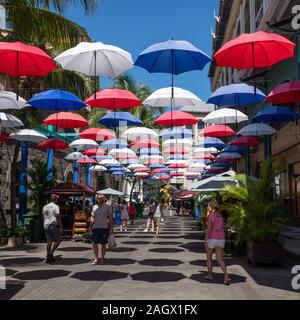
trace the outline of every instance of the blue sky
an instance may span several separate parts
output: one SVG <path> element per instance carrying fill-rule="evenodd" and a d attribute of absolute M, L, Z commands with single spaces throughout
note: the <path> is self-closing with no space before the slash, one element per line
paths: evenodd
<path fill-rule="evenodd" d="M 86 16 L 82 7 L 78 5 L 70 7 L 65 11 L 64 15 L 68 18 L 76 22 L 86 28 L 93 41 L 99 41 L 118 46 L 130 52 L 135 60 L 140 52 L 150 45 L 173 38 L 177 40 L 187 40 L 211 56 L 212 44 L 211 27 L 214 31 L 215 23 L 213 16 L 213 11 L 218 9 L 218 0 L 100 0 L 97 10 L 93 16 Z M 184 88 L 193 92 L 203 100 L 207 100 L 210 95 L 210 83 L 208 77 L 209 63 L 203 71 L 194 71 L 175 76 L 175 86 Z M 145 83 L 153 90 L 163 87 L 171 86 L 171 76 L 166 74 L 150 74 L 145 70 L 139 67 L 135 67 L 129 71 L 134 77 L 137 82 Z M 101 86 L 106 87 L 110 86 L 110 80 L 102 77 Z"/>

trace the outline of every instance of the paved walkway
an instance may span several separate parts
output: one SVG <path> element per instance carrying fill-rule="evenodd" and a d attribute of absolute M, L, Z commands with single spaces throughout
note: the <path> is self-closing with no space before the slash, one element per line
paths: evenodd
<path fill-rule="evenodd" d="M 292 275 L 291 271 L 292 265 L 288 265 L 284 268 L 268 267 L 253 268 L 247 264 L 244 257 L 234 258 L 226 258 L 232 281 L 231 286 L 225 286 L 221 283 L 223 278 L 219 267 L 215 268 L 215 280 L 211 283 L 203 280 L 206 270 L 206 265 L 203 240 L 200 240 L 199 230 L 194 221 L 179 217 L 168 217 L 167 224 L 157 239 L 153 233 L 143 233 L 145 220 L 138 220 L 135 225 L 129 226 L 128 232 L 117 232 L 118 249 L 111 251 L 107 251 L 106 265 L 92 266 L 89 263 L 92 257 L 91 245 L 79 242 L 64 241 L 57 252 L 57 261 L 52 265 L 43 263 L 45 243 L 37 243 L 29 244 L 21 248 L 0 248 L 0 264 L 6 267 L 8 278 L 6 290 L 0 290 L 0 299 L 140 299 L 190 299 L 194 300 L 203 299 L 300 299 L 300 291 L 293 290 L 291 286 Z"/>

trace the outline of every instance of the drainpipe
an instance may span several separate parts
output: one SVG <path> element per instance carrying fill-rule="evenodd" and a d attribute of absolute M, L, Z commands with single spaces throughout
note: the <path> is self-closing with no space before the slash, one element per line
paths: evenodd
<path fill-rule="evenodd" d="M 19 192 L 19 200 L 20 198 L 19 205 L 19 222 L 23 224 L 24 222 L 24 215 L 26 215 L 27 211 L 27 175 L 26 171 L 28 166 L 28 143 L 26 142 L 22 142 L 21 147 L 21 170 L 19 178 L 20 179 Z"/>

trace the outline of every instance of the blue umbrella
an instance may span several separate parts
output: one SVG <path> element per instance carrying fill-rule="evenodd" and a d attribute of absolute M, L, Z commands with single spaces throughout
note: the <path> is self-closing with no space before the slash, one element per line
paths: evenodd
<path fill-rule="evenodd" d="M 257 103 L 263 101 L 266 97 L 264 93 L 257 89 L 255 94 L 255 88 L 246 84 L 230 84 L 230 85 L 219 87 L 211 96 L 206 103 L 214 104 L 220 106 L 242 106 L 250 104 Z"/>
<path fill-rule="evenodd" d="M 232 166 L 232 163 L 222 162 L 216 162 L 218 163 L 214 163 L 210 166 L 213 167 L 228 167 Z"/>
<path fill-rule="evenodd" d="M 110 112 L 97 122 L 109 128 L 123 126 L 137 126 L 142 124 L 142 121 L 130 113 L 126 112 Z"/>
<path fill-rule="evenodd" d="M 193 137 L 193 134 L 191 130 L 184 128 L 177 127 L 175 128 L 168 128 L 162 131 L 160 135 L 161 138 L 164 139 L 178 139 L 189 138 Z"/>
<path fill-rule="evenodd" d="M 116 149 L 127 148 L 128 146 L 128 145 L 124 140 L 116 139 L 112 139 L 110 140 L 106 140 L 101 143 L 100 146 L 105 149 Z"/>
<path fill-rule="evenodd" d="M 150 155 L 148 156 L 156 155 L 160 155 L 160 150 L 156 148 L 141 148 L 140 151 L 140 155 Z"/>
<path fill-rule="evenodd" d="M 120 166 L 112 166 L 114 167 L 110 167 L 109 170 L 110 171 L 114 171 L 112 172 L 117 171 L 123 172 L 126 171 L 122 166 L 118 167 Z"/>
<path fill-rule="evenodd" d="M 165 168 L 165 165 L 163 164 L 150 164 L 149 167 L 150 169 Z"/>
<path fill-rule="evenodd" d="M 177 75 L 186 72 L 194 70 L 202 70 L 206 64 L 212 60 L 209 56 L 199 49 L 197 48 L 187 41 L 168 40 L 168 41 L 159 43 L 152 45 L 146 49 L 140 54 L 135 62 L 135 65 L 142 67 L 151 73 L 169 73 Z"/>
<path fill-rule="evenodd" d="M 212 148 L 213 147 L 217 148 L 221 148 L 225 147 L 225 143 L 221 140 L 217 138 L 209 137 L 208 137 L 200 140 L 196 145 L 196 147 Z"/>
<path fill-rule="evenodd" d="M 207 165 L 210 165 L 212 163 L 211 160 L 205 159 L 200 159 L 202 160 L 196 159 L 190 159 L 189 161 L 193 163 L 199 163 Z"/>
<path fill-rule="evenodd" d="M 119 171 L 115 171 L 110 174 L 113 176 L 122 176 L 126 173 Z"/>
<path fill-rule="evenodd" d="M 108 169 L 115 168 L 119 168 L 123 166 L 116 164 L 105 164 L 104 166 Z"/>
<path fill-rule="evenodd" d="M 229 146 L 225 147 L 222 151 L 223 152 L 229 152 L 236 153 L 234 152 L 241 153 L 247 152 L 248 148 L 247 147 L 235 146 Z"/>
<path fill-rule="evenodd" d="M 66 91 L 60 90 L 47 90 L 34 95 L 28 102 L 32 106 L 36 108 L 40 108 L 58 111 L 67 110 L 78 110 L 86 106 L 84 102 L 83 102 L 76 96 L 72 93 Z"/>
<path fill-rule="evenodd" d="M 252 118 L 256 122 L 282 122 L 293 121 L 299 118 L 299 114 L 296 113 L 292 110 L 287 107 L 281 106 L 273 106 L 265 109 L 261 111 Z"/>

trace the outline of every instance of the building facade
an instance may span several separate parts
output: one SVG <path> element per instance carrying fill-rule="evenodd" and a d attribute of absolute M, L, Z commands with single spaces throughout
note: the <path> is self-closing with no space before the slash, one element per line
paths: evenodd
<path fill-rule="evenodd" d="M 229 68 L 221 68 L 212 63 L 209 72 L 212 92 L 221 86 L 243 82 L 252 85 L 256 83 L 259 89 L 267 95 L 279 84 L 290 80 L 300 79 L 300 29 L 295 28 L 293 22 L 295 18 L 295 6 L 299 5 L 299 0 L 220 0 L 218 17 L 216 17 L 216 27 L 213 39 L 213 52 L 218 51 L 222 45 L 244 33 L 250 33 L 258 31 L 262 31 L 279 34 L 291 40 L 296 44 L 295 57 L 281 62 L 268 69 L 250 70 L 244 70 L 240 71 Z M 299 224 L 300 217 L 300 125 L 299 121 L 271 124 L 278 131 L 270 139 L 264 138 L 262 143 L 252 151 L 250 157 L 251 175 L 257 176 L 261 163 L 268 153 L 282 164 L 282 173 L 276 178 L 277 191 L 281 193 L 286 200 L 287 209 Z M 262 103 L 241 108 L 239 109 L 248 115 L 250 124 L 253 115 L 266 106 Z M 242 158 L 237 164 L 237 172 L 245 173 L 245 162 Z M 299 112 L 299 106 L 289 105 L 294 111 Z"/>

